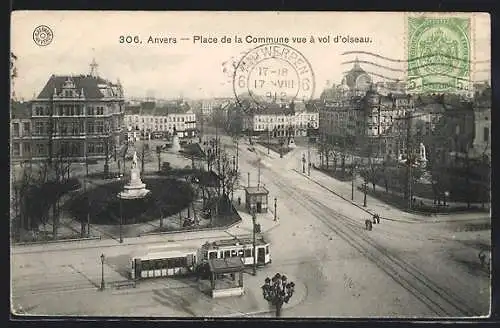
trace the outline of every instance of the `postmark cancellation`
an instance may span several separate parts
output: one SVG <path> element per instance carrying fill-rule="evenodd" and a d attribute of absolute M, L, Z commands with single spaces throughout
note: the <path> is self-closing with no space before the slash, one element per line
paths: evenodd
<path fill-rule="evenodd" d="M 304 101 L 310 100 L 314 94 L 315 86 L 314 72 L 312 66 L 302 53 L 296 49 L 290 46 L 282 44 L 263 44 L 248 51 L 241 59 L 238 63 L 235 69 L 233 79 L 233 90 L 236 98 L 239 102 L 242 97 L 249 97 L 258 106 L 263 106 L 267 103 L 278 102 L 290 102 L 295 100 Z"/>

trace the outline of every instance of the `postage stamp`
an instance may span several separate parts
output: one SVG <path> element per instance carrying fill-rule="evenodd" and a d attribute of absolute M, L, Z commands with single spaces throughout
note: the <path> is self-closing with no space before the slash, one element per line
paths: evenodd
<path fill-rule="evenodd" d="M 450 92 L 464 89 L 468 84 L 470 77 L 471 49 L 470 26 L 470 18 L 448 17 L 439 18 L 431 17 L 408 17 L 407 53 L 408 63 L 408 88 L 414 92 Z"/>
<path fill-rule="evenodd" d="M 263 44 L 248 51 L 241 59 L 238 63 L 235 70 L 233 80 L 233 88 L 236 99 L 240 102 L 242 97 L 249 97 L 254 101 L 257 106 L 263 106 L 267 103 L 278 102 L 290 102 L 296 99 L 301 100 L 310 100 L 314 94 L 315 86 L 314 72 L 311 65 L 301 52 L 291 46 L 280 44 Z"/>

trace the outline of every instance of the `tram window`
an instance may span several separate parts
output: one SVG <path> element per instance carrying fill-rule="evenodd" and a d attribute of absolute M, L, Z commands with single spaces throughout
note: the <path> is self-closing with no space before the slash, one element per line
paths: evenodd
<path fill-rule="evenodd" d="M 223 253 L 224 252 L 220 251 L 219 256 L 219 258 L 224 258 Z"/>
<path fill-rule="evenodd" d="M 186 267 L 187 265 L 187 258 L 185 257 L 181 257 L 183 258 L 179 258 L 179 263 L 181 267 Z"/>
<path fill-rule="evenodd" d="M 168 260 L 166 259 L 162 259 L 160 263 L 160 268 L 163 269 L 167 268 L 168 266 Z"/>
<path fill-rule="evenodd" d="M 251 257 L 252 255 L 251 249 L 245 249 L 245 257 Z"/>
<path fill-rule="evenodd" d="M 150 270 L 150 261 L 146 261 L 148 260 L 144 261 L 141 262 L 142 270 Z"/>
<path fill-rule="evenodd" d="M 174 259 L 167 259 L 166 262 L 167 262 L 166 265 L 167 268 L 172 268 L 176 267 L 174 266 L 175 262 L 174 264 Z"/>
<path fill-rule="evenodd" d="M 207 259 L 207 256 L 208 252 L 204 251 L 206 252 L 203 252 L 203 259 Z M 212 254 L 211 252 L 210 254 Z"/>
<path fill-rule="evenodd" d="M 236 257 L 237 255 L 237 250 L 231 250 L 231 257 Z"/>
<path fill-rule="evenodd" d="M 243 257 L 244 255 L 244 251 L 242 250 L 238 250 L 238 255 L 239 257 Z"/>
<path fill-rule="evenodd" d="M 269 246 L 266 246 L 266 254 L 269 254 Z"/>
<path fill-rule="evenodd" d="M 231 253 L 229 250 L 228 251 L 224 251 L 224 258 L 229 258 Z"/>
<path fill-rule="evenodd" d="M 217 258 L 217 252 L 210 252 L 209 255 L 209 259 L 212 259 Z"/>

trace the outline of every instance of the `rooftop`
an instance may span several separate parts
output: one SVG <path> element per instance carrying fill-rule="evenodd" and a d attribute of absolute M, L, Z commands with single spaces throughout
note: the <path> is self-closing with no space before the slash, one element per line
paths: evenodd
<path fill-rule="evenodd" d="M 242 271 L 245 267 L 243 262 L 240 257 L 230 257 L 228 258 L 223 258 L 209 259 L 208 261 L 211 272 L 216 273 L 228 273 Z"/>
<path fill-rule="evenodd" d="M 247 193 L 252 194 L 269 194 L 269 191 L 264 187 L 261 186 L 257 187 L 246 187 L 245 190 Z"/>
<path fill-rule="evenodd" d="M 54 90 L 60 92 L 66 81 L 71 81 L 74 85 L 74 89 L 79 92 L 83 89 L 84 97 L 92 99 L 98 99 L 110 96 L 103 93 L 103 89 L 120 88 L 120 86 L 102 78 L 84 74 L 75 76 L 65 75 L 60 76 L 56 75 L 51 76 L 37 98 L 40 99 L 50 99 L 54 94 Z M 121 95 L 113 90 L 111 96 L 117 97 L 121 97 Z"/>

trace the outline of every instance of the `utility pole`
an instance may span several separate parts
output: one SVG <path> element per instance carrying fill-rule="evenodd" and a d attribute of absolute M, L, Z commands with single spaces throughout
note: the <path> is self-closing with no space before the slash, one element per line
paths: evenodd
<path fill-rule="evenodd" d="M 247 182 L 248 180 L 247 186 L 250 187 L 250 172 L 248 172 L 247 175 Z"/>
<path fill-rule="evenodd" d="M 267 129 L 268 142 L 267 145 L 267 154 L 270 154 L 270 135 L 269 126 Z"/>

